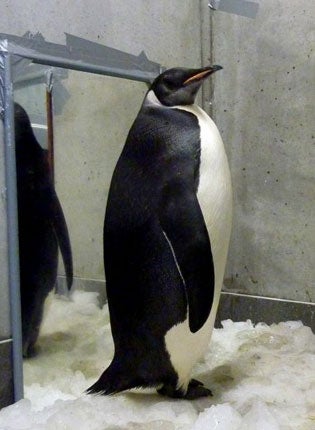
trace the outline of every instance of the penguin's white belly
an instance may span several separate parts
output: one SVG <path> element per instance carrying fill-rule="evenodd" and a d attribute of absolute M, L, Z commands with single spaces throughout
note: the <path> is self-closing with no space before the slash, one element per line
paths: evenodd
<path fill-rule="evenodd" d="M 196 105 L 190 106 L 176 106 L 175 108 L 190 112 L 197 116 L 200 128 L 201 150 L 199 184 L 197 196 L 207 228 L 210 239 L 215 271 L 215 293 L 211 312 L 204 326 L 197 333 L 192 333 L 189 328 L 188 318 L 183 322 L 171 328 L 165 335 L 166 348 L 170 356 L 170 360 L 178 375 L 178 388 L 187 389 L 192 369 L 195 364 L 204 354 L 209 343 L 214 323 L 222 285 L 226 261 L 231 228 L 232 212 L 232 198 L 230 172 L 225 151 L 221 137 L 216 126 L 209 116 L 200 108 Z"/>

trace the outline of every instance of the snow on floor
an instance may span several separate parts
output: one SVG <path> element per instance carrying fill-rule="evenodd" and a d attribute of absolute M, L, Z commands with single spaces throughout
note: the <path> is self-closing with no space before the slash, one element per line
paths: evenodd
<path fill-rule="evenodd" d="M 75 291 L 70 301 L 53 296 L 44 320 L 39 343 L 39 354 L 34 358 L 26 360 L 24 368 L 25 386 L 25 399 L 0 411 L 0 430 L 22 430 L 175 430 L 315 430 L 315 336 L 310 329 L 299 322 L 287 322 L 269 326 L 262 324 L 254 326 L 250 321 L 237 323 L 228 320 L 223 322 L 223 328 L 215 330 L 204 362 L 197 365 L 194 375 L 212 389 L 215 396 L 194 401 L 170 400 L 153 393 L 134 392 L 110 397 L 84 395 L 84 391 L 98 378 L 104 368 L 109 364 L 113 351 L 107 305 L 102 310 L 97 306 L 97 294 Z"/>

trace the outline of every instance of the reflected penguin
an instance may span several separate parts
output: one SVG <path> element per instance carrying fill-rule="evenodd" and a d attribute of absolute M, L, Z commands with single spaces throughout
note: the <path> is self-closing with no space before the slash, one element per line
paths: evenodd
<path fill-rule="evenodd" d="M 14 108 L 16 157 L 18 209 L 18 220 L 21 300 L 23 356 L 29 357 L 35 354 L 35 346 L 39 333 L 43 312 L 46 297 L 55 285 L 57 276 L 58 256 L 58 247 L 60 248 L 65 268 L 68 289 L 70 290 L 73 278 L 72 254 L 68 231 L 64 215 L 59 200 L 55 191 L 48 161 L 48 151 L 43 149 L 37 141 L 33 132 L 29 118 L 25 110 L 16 102 Z"/>
<path fill-rule="evenodd" d="M 113 174 L 108 197 L 104 226 L 104 259 L 110 320 L 115 349 L 114 359 L 95 384 L 86 391 L 90 393 L 111 394 L 138 387 L 156 387 L 159 393 L 170 397 L 192 399 L 210 395 L 211 391 L 200 382 L 190 377 L 193 367 L 204 354 L 209 342 L 214 323 L 222 285 L 231 227 L 232 209 L 230 172 L 222 140 L 215 124 L 203 110 L 195 104 L 195 97 L 204 80 L 222 67 L 211 66 L 199 69 L 174 68 L 166 71 L 156 78 L 147 93 L 139 113 L 132 126 Z"/>

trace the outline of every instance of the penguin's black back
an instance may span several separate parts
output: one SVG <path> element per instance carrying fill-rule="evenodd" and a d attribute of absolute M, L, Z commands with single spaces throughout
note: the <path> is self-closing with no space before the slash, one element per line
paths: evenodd
<path fill-rule="evenodd" d="M 18 211 L 19 245 L 20 277 L 22 321 L 23 347 L 25 356 L 31 354 L 37 338 L 42 317 L 44 302 L 49 292 L 53 289 L 57 277 L 58 255 L 58 245 L 60 246 L 65 266 L 68 287 L 71 288 L 73 272 L 70 241 L 67 228 L 62 209 L 54 188 L 48 160 L 48 152 L 41 148 L 34 135 L 27 113 L 19 104 L 15 103 L 15 133 Z"/>
<path fill-rule="evenodd" d="M 200 159 L 200 134 L 197 118 L 190 113 L 174 109 L 158 109 L 147 106 L 143 106 L 130 131 L 124 148 L 114 171 L 109 193 L 104 226 L 104 258 L 107 288 L 112 330 L 116 351 L 130 349 L 144 356 L 149 349 L 163 350 L 155 344 L 170 328 L 186 318 L 187 305 L 182 278 L 175 265 L 171 250 L 166 241 L 161 223 L 163 217 L 164 199 L 170 197 L 170 193 L 181 194 L 184 188 L 196 194 Z M 143 340 L 134 348 L 133 341 L 138 337 Z M 173 207 L 174 212 L 181 208 Z M 176 224 L 172 227 L 176 232 Z"/>
<path fill-rule="evenodd" d="M 207 67 L 200 69 L 189 69 L 177 68 L 166 71 L 156 78 L 146 96 L 140 112 L 130 130 L 123 150 L 115 168 L 108 196 L 104 227 L 104 257 L 106 281 L 112 333 L 115 347 L 114 358 L 97 382 L 86 391 L 90 393 L 113 394 L 130 388 L 162 385 L 161 393 L 175 397 L 194 398 L 209 394 L 209 390 L 200 388 L 200 384 L 188 380 L 191 367 L 200 355 L 205 341 L 206 325 L 212 309 L 214 293 L 214 265 L 209 235 L 198 199 L 200 196 L 204 209 L 204 186 L 213 175 L 204 175 L 204 161 L 211 167 L 209 152 L 205 151 L 202 164 L 201 187 L 199 194 L 199 173 L 201 161 L 201 147 L 211 139 L 211 122 L 205 121 L 201 110 L 192 106 L 202 81 L 219 67 Z"/>

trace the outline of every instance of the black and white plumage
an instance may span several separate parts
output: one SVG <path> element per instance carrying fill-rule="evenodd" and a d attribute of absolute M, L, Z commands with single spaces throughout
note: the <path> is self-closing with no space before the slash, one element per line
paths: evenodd
<path fill-rule="evenodd" d="M 177 68 L 165 71 L 154 81 L 132 126 L 112 178 L 106 210 L 104 229 L 104 257 L 110 318 L 115 349 L 114 360 L 88 392 L 110 394 L 136 387 L 158 387 L 159 393 L 174 397 L 195 398 L 211 394 L 200 382 L 190 379 L 193 366 L 203 355 L 210 339 L 222 284 L 231 226 L 231 184 L 227 159 L 220 135 L 214 123 L 203 110 L 193 103 L 203 80 L 221 67 L 214 66 L 200 69 L 189 69 Z"/>

